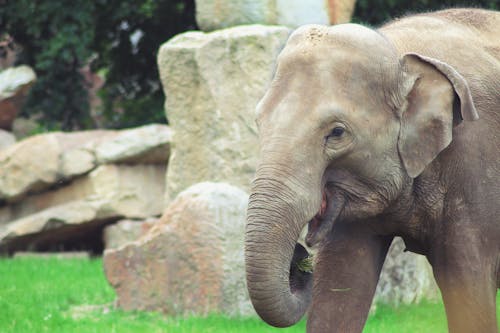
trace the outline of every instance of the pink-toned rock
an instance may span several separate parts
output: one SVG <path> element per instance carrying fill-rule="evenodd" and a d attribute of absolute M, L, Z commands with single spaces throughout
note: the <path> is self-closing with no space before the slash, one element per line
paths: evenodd
<path fill-rule="evenodd" d="M 11 130 L 13 122 L 21 108 L 31 86 L 36 81 L 36 76 L 33 70 L 29 66 L 22 66 L 9 68 L 2 71 L 0 71 L 0 128 L 3 129 Z"/>
<path fill-rule="evenodd" d="M 139 240 L 142 237 L 151 229 L 158 220 L 154 218 L 143 220 L 121 220 L 111 225 L 107 226 L 104 230 L 103 237 L 105 249 L 117 249 L 131 242 Z"/>
<path fill-rule="evenodd" d="M 109 281 L 116 290 L 118 306 L 125 310 L 146 310 L 161 311 L 170 314 L 207 314 L 213 312 L 223 313 L 229 315 L 245 315 L 253 313 L 246 291 L 244 269 L 243 242 L 245 214 L 248 197 L 244 192 L 232 186 L 221 183 L 200 183 L 189 188 L 183 192 L 169 205 L 159 223 L 153 227 L 149 233 L 138 241 L 114 250 L 106 250 L 104 256 L 104 270 Z"/>

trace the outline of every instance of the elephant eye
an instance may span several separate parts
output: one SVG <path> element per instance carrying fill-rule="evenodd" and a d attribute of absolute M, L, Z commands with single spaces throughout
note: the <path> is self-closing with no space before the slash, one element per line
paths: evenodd
<path fill-rule="evenodd" d="M 331 132 L 329 136 L 338 138 L 342 136 L 344 134 L 345 130 L 343 127 L 335 127 Z"/>

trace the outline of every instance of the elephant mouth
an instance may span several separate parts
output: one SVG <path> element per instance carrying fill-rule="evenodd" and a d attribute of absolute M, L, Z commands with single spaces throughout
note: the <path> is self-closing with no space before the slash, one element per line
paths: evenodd
<path fill-rule="evenodd" d="M 313 268 L 312 257 L 308 252 L 301 244 L 297 243 L 295 247 L 293 257 L 290 266 L 290 273 L 289 277 L 290 289 L 292 293 L 300 292 L 308 288 L 308 284 L 310 283 L 310 277 L 312 273 Z"/>
<path fill-rule="evenodd" d="M 322 192 L 322 199 L 318 213 L 308 222 L 308 231 L 305 240 L 307 246 L 312 247 L 321 242 L 331 231 L 335 221 L 343 209 L 345 201 L 343 196 L 331 192 L 325 188 Z"/>

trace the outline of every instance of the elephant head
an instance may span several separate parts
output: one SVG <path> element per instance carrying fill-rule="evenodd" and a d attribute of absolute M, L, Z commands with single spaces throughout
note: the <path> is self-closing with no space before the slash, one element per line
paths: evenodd
<path fill-rule="evenodd" d="M 333 223 L 340 220 L 347 223 L 361 223 L 365 219 L 385 214 L 408 186 L 451 142 L 452 128 L 463 119 L 478 118 L 466 82 L 452 67 L 437 60 L 414 54 L 398 55 L 395 47 L 379 32 L 352 23 L 330 27 L 311 25 L 300 28 L 293 33 L 278 58 L 276 73 L 270 88 L 257 107 L 257 122 L 260 140 L 260 161 L 253 184 L 248 210 L 245 245 L 247 281 L 250 297 L 257 312 L 269 324 L 280 327 L 292 325 L 304 315 L 310 301 L 312 288 L 309 274 L 296 270 L 295 263 L 306 255 L 304 248 L 296 244 L 303 227 L 308 224 L 306 242 L 310 245 L 317 244 L 330 233 Z"/>

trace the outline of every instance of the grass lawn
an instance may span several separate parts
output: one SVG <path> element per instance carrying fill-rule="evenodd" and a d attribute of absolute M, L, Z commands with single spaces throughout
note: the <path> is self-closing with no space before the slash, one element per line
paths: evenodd
<path fill-rule="evenodd" d="M 39 333 L 43 332 L 58 333 L 98 332 L 107 333 L 137 332 L 151 333 L 160 332 L 185 333 L 236 332 L 234 333 L 253 332 L 305 332 L 305 321 L 289 329 L 273 329 L 256 318 L 244 319 L 229 319 L 216 315 L 205 318 L 167 318 L 155 313 L 126 313 L 113 309 L 114 292 L 108 285 L 103 273 L 101 260 L 69 259 L 0 259 L 0 333 Z M 376 333 L 407 332 L 416 333 L 421 332 L 446 333 L 446 321 L 442 304 L 424 303 L 418 305 L 401 307 L 397 309 L 379 305 L 375 314 L 369 318 L 364 332 Z M 497 303 L 500 305 L 500 292 L 497 296 Z M 497 316 L 500 316 L 500 306 L 497 307 Z"/>

